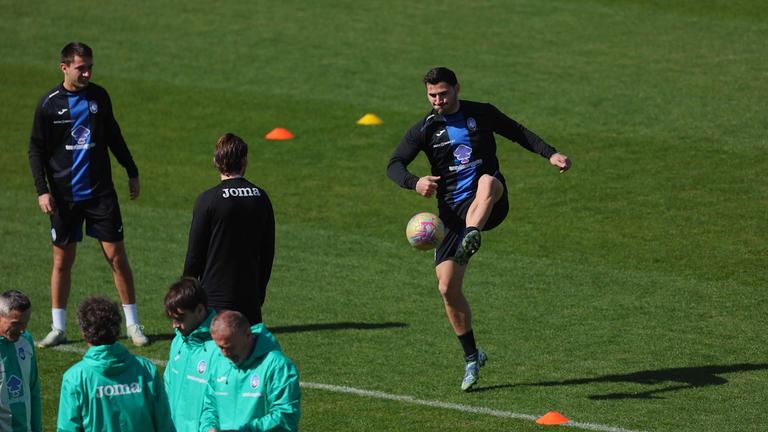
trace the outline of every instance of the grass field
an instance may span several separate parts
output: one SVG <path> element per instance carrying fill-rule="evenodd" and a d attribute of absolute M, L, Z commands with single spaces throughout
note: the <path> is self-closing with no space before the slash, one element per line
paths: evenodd
<path fill-rule="evenodd" d="M 765 408 L 768 397 L 768 299 L 768 155 L 768 6 L 762 1 L 496 1 L 423 3 L 402 1 L 162 2 L 0 2 L 0 73 L 6 89 L 0 109 L 0 289 L 18 288 L 31 295 L 35 310 L 29 331 L 39 340 L 49 328 L 49 221 L 38 209 L 26 154 L 35 102 L 62 78 L 56 62 L 60 48 L 71 40 L 83 40 L 95 49 L 94 81 L 109 89 L 116 114 L 141 173 L 142 196 L 129 202 L 124 170 L 113 164 L 126 226 L 126 243 L 136 278 L 142 322 L 157 342 L 133 352 L 161 361 L 167 357 L 171 329 L 161 310 L 165 288 L 181 273 L 194 198 L 218 180 L 210 161 L 215 138 L 230 130 L 250 143 L 249 178 L 269 191 L 276 211 L 278 251 L 264 315 L 287 353 L 299 366 L 304 387 L 302 429 L 312 431 L 365 430 L 400 431 L 488 430 L 527 431 L 546 429 L 527 419 L 493 416 L 490 411 L 537 416 L 556 409 L 575 422 L 635 431 L 760 431 L 768 429 Z M 457 70 L 464 98 L 492 102 L 573 159 L 574 169 L 561 176 L 546 161 L 500 138 L 498 155 L 509 184 L 511 211 L 504 225 L 487 234 L 464 284 L 475 315 L 475 334 L 490 356 L 477 392 L 461 394 L 462 352 L 445 319 L 429 255 L 409 249 L 402 230 L 413 212 L 434 210 L 436 203 L 399 188 L 385 176 L 386 160 L 406 129 L 428 111 L 420 76 L 439 64 Z M 68 332 L 75 348 L 85 348 L 75 328 L 74 305 L 92 292 L 117 297 L 97 244 L 92 239 L 79 246 Z M 45 430 L 54 430 L 61 374 L 81 356 L 70 351 L 40 350 Z M 269 142 L 262 136 L 278 125 L 297 134 L 292 141 Z M 325 384 L 400 396 L 388 399 L 308 385 Z M 376 127 L 359 127 L 354 121 L 371 111 L 386 122 Z M 426 161 L 419 157 L 411 169 L 425 175 Z M 486 409 L 469 414 L 446 404 Z"/>

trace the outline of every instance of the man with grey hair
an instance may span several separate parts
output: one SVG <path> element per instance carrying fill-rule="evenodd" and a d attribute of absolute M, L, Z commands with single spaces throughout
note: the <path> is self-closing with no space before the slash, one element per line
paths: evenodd
<path fill-rule="evenodd" d="M 223 311 L 213 319 L 210 329 L 212 338 L 220 350 L 211 362 L 211 369 L 200 422 L 200 431 L 250 430 L 297 431 L 300 415 L 300 392 L 298 371 L 292 361 L 282 353 L 275 339 L 262 323 L 251 326 L 244 315 L 235 311 Z"/>
<path fill-rule="evenodd" d="M 12 432 L 41 431 L 41 403 L 37 361 L 33 339 L 26 330 L 31 314 L 31 302 L 25 294 L 17 290 L 10 290 L 0 294 L 0 353 L 3 375 L 0 379 L 0 430 Z"/>

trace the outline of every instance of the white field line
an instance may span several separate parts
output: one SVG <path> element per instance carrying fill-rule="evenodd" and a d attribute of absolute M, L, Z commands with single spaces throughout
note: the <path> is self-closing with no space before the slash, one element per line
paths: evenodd
<path fill-rule="evenodd" d="M 405 395 L 398 395 L 375 391 L 360 389 L 352 387 L 334 385 L 302 381 L 300 385 L 304 388 L 334 392 L 385 400 L 390 400 L 409 404 L 420 405 L 436 408 L 447 409 L 474 414 L 478 414 L 529 421 L 536 421 L 540 416 L 493 409 L 482 407 L 438 401 L 420 399 Z M 561 426 L 564 426 L 586 430 L 604 432 L 641 432 L 624 428 L 591 423 L 569 421 Z M 55 350 L 80 354 L 84 354 L 86 350 L 72 345 L 61 345 L 54 348 Z M 157 365 L 165 367 L 167 361 L 155 359 L 148 359 Z"/>

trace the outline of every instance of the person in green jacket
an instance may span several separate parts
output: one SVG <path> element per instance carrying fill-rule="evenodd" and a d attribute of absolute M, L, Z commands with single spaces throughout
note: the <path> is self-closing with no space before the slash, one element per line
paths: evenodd
<path fill-rule="evenodd" d="M 211 339 L 210 330 L 211 322 L 216 315 L 215 311 L 207 306 L 207 295 L 196 278 L 184 277 L 170 286 L 164 300 L 166 315 L 171 319 L 176 335 L 171 344 L 168 361 L 164 374 L 165 387 L 169 400 L 172 419 L 178 432 L 194 432 L 198 430 L 204 395 L 207 386 L 212 357 L 219 351 Z"/>
<path fill-rule="evenodd" d="M 298 371 L 293 362 L 281 352 L 271 333 L 261 323 L 250 327 L 247 318 L 239 312 L 223 311 L 213 319 L 210 329 L 212 337 L 219 349 L 218 359 L 213 361 L 203 405 L 203 409 L 199 431 L 204 432 L 229 430 L 246 431 L 297 431 L 300 417 L 300 400 L 301 396 Z"/>
<path fill-rule="evenodd" d="M 1 363 L 0 386 L 0 431 L 9 432 L 41 432 L 41 402 L 37 360 L 33 340 L 30 334 L 25 331 L 31 317 L 31 302 L 25 294 L 17 290 L 10 290 L 0 294 L 0 359 Z"/>
<path fill-rule="evenodd" d="M 82 359 L 65 372 L 62 379 L 58 417 L 58 431 L 91 431 L 110 432 L 114 431 L 157 432 L 174 431 L 164 385 L 155 365 L 145 358 L 131 354 L 117 339 L 120 334 L 121 316 L 117 304 L 104 297 L 91 297 L 81 303 L 78 309 L 77 318 L 83 337 L 90 347 Z"/>

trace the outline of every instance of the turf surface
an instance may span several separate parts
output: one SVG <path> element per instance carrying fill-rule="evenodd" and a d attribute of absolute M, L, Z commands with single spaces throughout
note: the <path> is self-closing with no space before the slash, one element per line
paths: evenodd
<path fill-rule="evenodd" d="M 766 114 L 768 95 L 768 7 L 760 1 L 550 1 L 413 3 L 409 2 L 172 2 L 1 2 L 0 76 L 6 84 L 0 111 L 0 269 L 2 289 L 18 288 L 32 295 L 35 311 L 29 331 L 39 340 L 49 327 L 49 222 L 37 207 L 26 152 L 35 101 L 58 82 L 57 53 L 69 40 L 83 40 L 95 49 L 94 81 L 109 89 L 116 114 L 141 172 L 142 196 L 129 202 L 124 170 L 114 167 L 127 233 L 126 243 L 137 281 L 141 319 L 157 343 L 133 351 L 158 360 L 166 358 L 171 328 L 161 312 L 164 289 L 181 273 L 193 199 L 218 179 L 210 161 L 215 138 L 229 130 L 242 136 L 252 145 L 247 176 L 269 192 L 276 210 L 278 251 L 264 315 L 286 351 L 298 363 L 303 380 L 532 415 L 558 410 L 574 421 L 639 430 L 676 431 L 756 431 L 768 428 L 764 415 L 767 369 L 768 204 Z M 443 314 L 429 255 L 408 249 L 402 230 L 413 212 L 434 210 L 434 203 L 396 186 L 383 175 L 388 156 L 406 129 L 428 110 L 420 77 L 436 64 L 457 70 L 464 98 L 491 102 L 573 158 L 574 170 L 562 176 L 544 160 L 500 138 L 499 155 L 510 189 L 511 212 L 504 225 L 487 234 L 465 280 L 479 342 L 491 355 L 476 393 L 460 394 L 461 351 Z M 539 430 L 532 422 L 304 388 L 303 430 Z M 79 246 L 71 304 L 95 292 L 117 297 L 97 244 L 92 239 Z M 54 428 L 61 373 L 80 357 L 75 353 L 40 351 L 45 428 Z M 287 142 L 267 142 L 262 137 L 275 126 L 288 127 L 297 137 Z M 376 127 L 357 127 L 355 121 L 369 111 L 386 122 Z M 71 311 L 68 335 L 82 348 Z M 425 175 L 426 161 L 420 157 L 411 170 Z"/>

